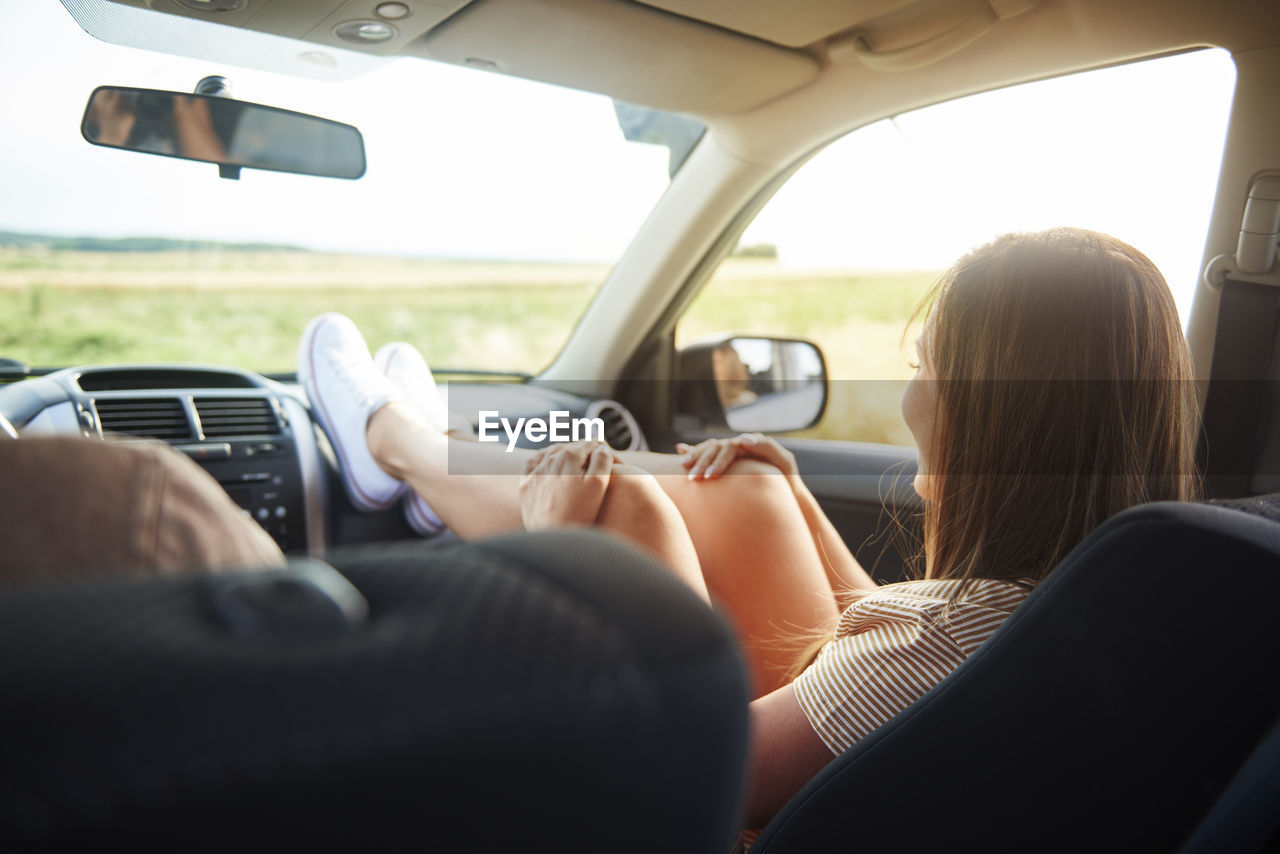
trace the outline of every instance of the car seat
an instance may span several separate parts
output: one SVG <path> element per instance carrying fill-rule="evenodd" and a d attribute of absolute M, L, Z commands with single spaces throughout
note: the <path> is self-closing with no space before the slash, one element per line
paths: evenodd
<path fill-rule="evenodd" d="M 1154 503 L 1119 513 L 1079 545 L 974 656 L 907 710 L 831 763 L 784 806 L 758 838 L 751 854 L 854 851 L 1173 851 L 1243 851 L 1277 841 L 1280 753 L 1273 730 L 1280 710 L 1280 620 L 1280 512 L 1276 499 L 1253 499 L 1234 506 Z"/>
<path fill-rule="evenodd" d="M 440 547 L 415 543 L 340 551 L 330 557 L 342 576 L 321 565 L 240 574 L 109 581 L 0 590 L 0 849 L 207 849 L 515 851 L 727 851 L 738 828 L 747 725 L 745 674 L 731 631 L 698 597 L 647 556 L 598 533 L 557 531 Z"/>

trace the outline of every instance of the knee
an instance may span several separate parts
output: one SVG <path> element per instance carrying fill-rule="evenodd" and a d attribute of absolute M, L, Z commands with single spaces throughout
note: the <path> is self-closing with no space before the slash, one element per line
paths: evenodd
<path fill-rule="evenodd" d="M 797 507 L 795 496 L 787 479 L 778 468 L 760 460 L 741 458 L 733 462 L 726 474 L 709 481 L 689 481 L 682 476 L 676 481 L 665 481 L 687 519 L 693 518 L 696 524 L 708 524 L 718 527 L 724 524 L 727 513 L 739 520 L 754 520 L 747 524 L 769 524 L 791 512 Z"/>
<path fill-rule="evenodd" d="M 668 556 L 672 548 L 664 548 L 687 538 L 687 528 L 680 510 L 653 475 L 642 470 L 627 466 L 617 466 L 611 474 L 602 505 L 596 518 L 596 525 Z"/>
<path fill-rule="evenodd" d="M 782 471 L 771 463 L 765 461 L 747 457 L 738 457 L 730 466 L 726 474 L 740 476 L 765 477 L 784 479 Z"/>
<path fill-rule="evenodd" d="M 647 525 L 672 523 L 681 518 L 680 510 L 655 476 L 639 468 L 628 465 L 616 465 L 611 473 L 604 500 L 597 517 L 597 523 L 607 527 L 627 527 L 633 524 Z"/>
<path fill-rule="evenodd" d="M 606 491 L 606 504 L 615 510 L 625 507 L 630 510 L 634 510 L 655 504 L 666 497 L 655 476 L 636 466 L 624 465 L 614 465 Z"/>
<path fill-rule="evenodd" d="M 760 460 L 739 457 L 730 467 L 725 475 L 712 483 L 720 483 L 724 489 L 733 491 L 736 501 L 748 502 L 771 507 L 784 502 L 788 504 L 794 503 L 794 496 L 788 480 L 776 466 Z"/>

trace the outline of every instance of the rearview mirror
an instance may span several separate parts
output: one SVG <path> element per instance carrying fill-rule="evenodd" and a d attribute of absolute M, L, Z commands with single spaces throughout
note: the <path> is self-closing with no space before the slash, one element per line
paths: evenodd
<path fill-rule="evenodd" d="M 315 116 L 235 100 L 224 96 L 105 86 L 92 92 L 82 122 L 82 136 L 94 145 L 218 164 L 223 177 L 238 178 L 241 167 L 349 179 L 361 178 L 366 168 L 362 135 L 355 127 Z"/>
<path fill-rule="evenodd" d="M 825 410 L 827 395 L 825 364 L 821 351 L 812 342 L 796 339 L 749 337 L 729 337 L 696 343 L 681 350 L 679 354 L 680 373 L 679 414 L 695 421 L 684 426 L 696 430 L 728 429 L 733 432 L 784 432 L 805 429 L 817 423 Z"/>

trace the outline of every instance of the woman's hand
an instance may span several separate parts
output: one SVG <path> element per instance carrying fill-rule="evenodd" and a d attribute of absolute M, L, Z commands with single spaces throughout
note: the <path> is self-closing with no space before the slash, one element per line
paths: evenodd
<path fill-rule="evenodd" d="M 609 447 L 602 442 L 558 444 L 539 450 L 529 461 L 519 484 L 522 517 L 527 530 L 535 530 L 592 525 L 596 520 L 604 499 L 613 465 L 618 461 Z"/>
<path fill-rule="evenodd" d="M 727 439 L 709 439 L 691 447 L 683 443 L 676 444 L 676 451 L 683 455 L 682 465 L 687 469 L 689 480 L 710 480 L 725 474 L 733 461 L 739 457 L 750 457 L 772 464 L 790 479 L 797 479 L 799 474 L 794 455 L 772 438 L 759 433 L 753 433 Z"/>

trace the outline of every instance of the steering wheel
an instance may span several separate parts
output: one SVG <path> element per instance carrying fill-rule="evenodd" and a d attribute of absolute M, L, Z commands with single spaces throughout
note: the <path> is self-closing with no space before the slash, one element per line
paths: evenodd
<path fill-rule="evenodd" d="M 15 425 L 24 425 L 46 408 L 72 400 L 64 375 L 70 375 L 72 371 L 58 371 L 44 376 L 37 376 L 0 386 L 0 441 L 9 438 L 15 439 L 20 437 Z M 73 422 L 70 432 L 79 432 Z"/>

